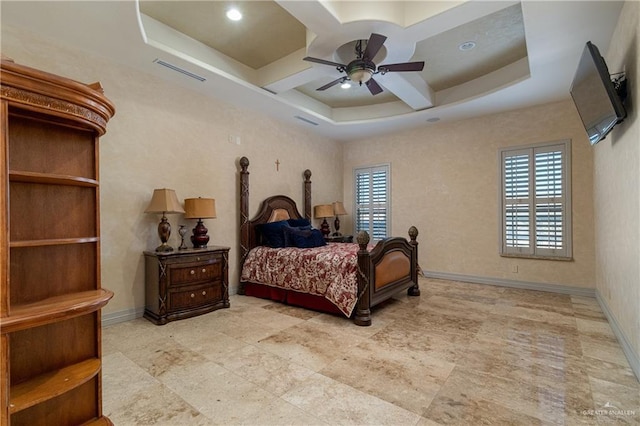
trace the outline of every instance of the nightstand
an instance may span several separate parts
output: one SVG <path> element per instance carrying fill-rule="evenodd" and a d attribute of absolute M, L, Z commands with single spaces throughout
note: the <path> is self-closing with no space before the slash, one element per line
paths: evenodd
<path fill-rule="evenodd" d="M 347 243 L 352 243 L 353 241 L 353 236 L 351 235 L 341 235 L 339 236 L 329 236 L 324 239 L 328 242 Z"/>
<path fill-rule="evenodd" d="M 162 325 L 172 321 L 195 316 L 218 309 L 229 307 L 228 280 L 228 259 L 229 247 L 210 246 L 202 249 L 190 249 L 165 252 L 145 251 L 145 270 L 146 274 L 145 295 L 146 304 L 143 316 L 155 324 Z"/>

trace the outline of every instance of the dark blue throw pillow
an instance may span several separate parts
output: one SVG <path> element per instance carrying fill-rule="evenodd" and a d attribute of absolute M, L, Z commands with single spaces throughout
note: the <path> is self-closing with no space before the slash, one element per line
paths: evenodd
<path fill-rule="evenodd" d="M 274 248 L 282 248 L 286 247 L 285 242 L 284 229 L 290 227 L 286 220 L 281 221 L 262 224 L 257 226 L 258 231 L 261 233 L 263 243 L 268 246 Z"/>
<path fill-rule="evenodd" d="M 288 228 L 284 228 L 285 242 L 286 246 L 289 247 L 307 248 L 320 247 L 326 245 L 326 242 L 320 230 L 314 229 L 304 229 L 307 227 L 297 228 L 290 227 Z"/>
<path fill-rule="evenodd" d="M 310 221 L 309 220 L 304 218 L 299 218 L 301 219 L 288 219 L 287 222 L 290 226 L 295 228 L 302 227 L 310 227 L 311 225 Z"/>

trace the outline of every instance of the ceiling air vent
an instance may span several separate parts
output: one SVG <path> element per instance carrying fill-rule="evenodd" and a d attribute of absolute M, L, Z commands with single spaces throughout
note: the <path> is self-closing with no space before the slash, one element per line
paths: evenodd
<path fill-rule="evenodd" d="M 153 62 L 163 66 L 170 69 L 178 72 L 197 80 L 201 82 L 207 81 L 206 80 L 206 78 L 205 78 L 193 73 L 176 66 L 159 59 L 155 59 Z"/>
<path fill-rule="evenodd" d="M 300 120 L 309 124 L 317 126 L 319 124 L 303 117 L 295 115 L 294 117 Z"/>

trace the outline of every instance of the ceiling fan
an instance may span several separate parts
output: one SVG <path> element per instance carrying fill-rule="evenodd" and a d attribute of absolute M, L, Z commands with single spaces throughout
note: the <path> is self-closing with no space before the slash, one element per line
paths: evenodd
<path fill-rule="evenodd" d="M 372 95 L 376 95 L 384 91 L 380 86 L 372 77 L 376 74 L 384 75 L 388 72 L 422 71 L 424 67 L 424 61 L 416 62 L 409 62 L 376 66 L 376 64 L 372 61 L 388 37 L 373 32 L 366 43 L 366 47 L 363 52 L 362 46 L 363 40 L 358 40 L 355 47 L 356 53 L 356 59 L 350 62 L 347 65 L 312 57 L 304 57 L 303 60 L 336 67 L 339 72 L 345 72 L 347 75 L 337 79 L 315 90 L 321 91 L 325 90 L 337 84 L 349 81 L 354 81 L 360 85 L 365 84 Z"/>

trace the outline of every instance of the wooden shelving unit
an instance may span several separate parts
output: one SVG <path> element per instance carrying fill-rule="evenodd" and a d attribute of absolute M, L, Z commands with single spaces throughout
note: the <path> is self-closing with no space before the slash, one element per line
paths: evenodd
<path fill-rule="evenodd" d="M 2 169 L 0 176 L 0 258 L 0 424 L 5 425 L 111 425 L 110 420 L 102 415 L 101 392 L 101 310 L 114 294 L 100 287 L 99 181 L 98 138 L 106 132 L 106 124 L 115 112 L 113 105 L 103 94 L 99 85 L 88 85 L 19 65 L 3 58 L 0 69 L 0 162 Z"/>

